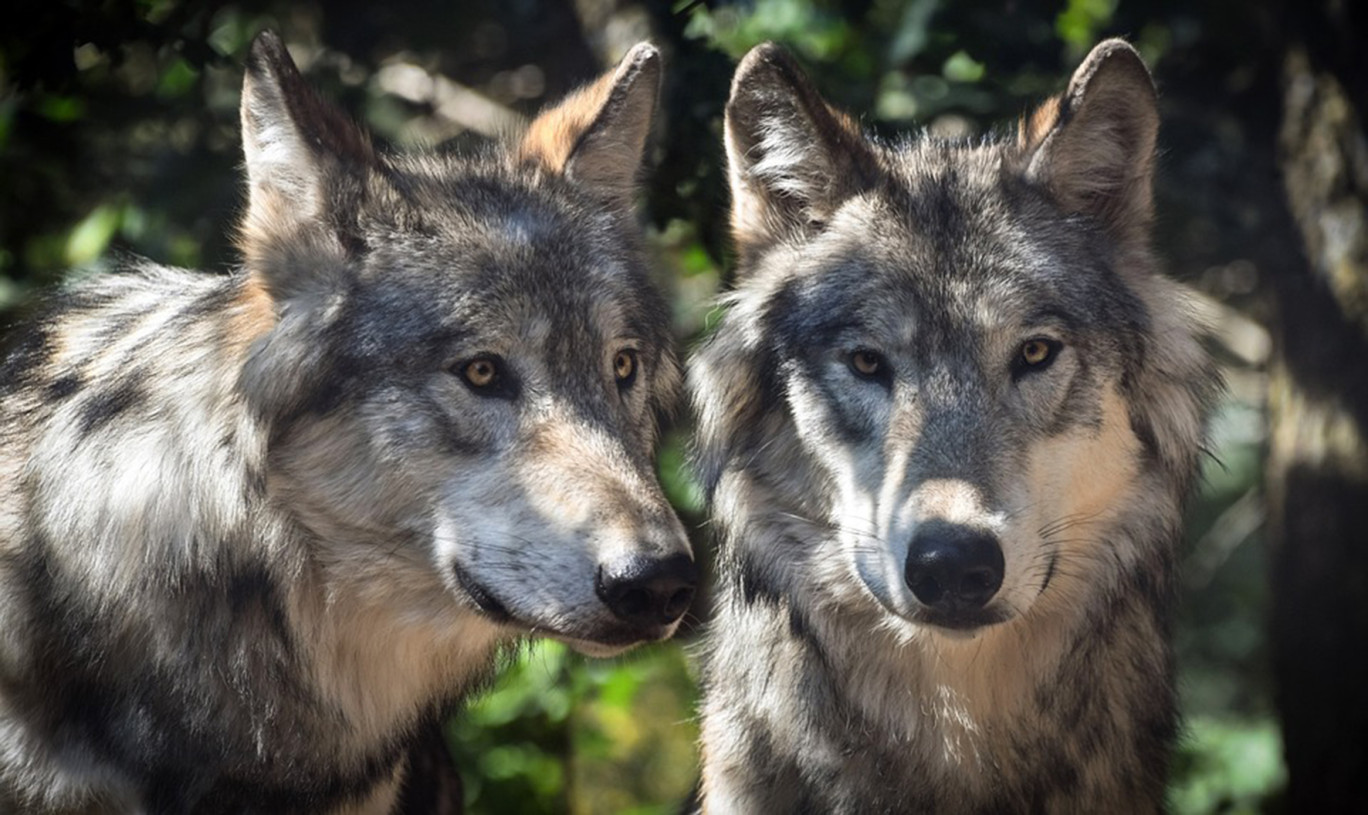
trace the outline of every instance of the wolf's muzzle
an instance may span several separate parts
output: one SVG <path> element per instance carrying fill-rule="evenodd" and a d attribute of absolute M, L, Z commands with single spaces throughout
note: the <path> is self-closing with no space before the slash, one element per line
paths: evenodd
<path fill-rule="evenodd" d="M 934 612 L 953 616 L 982 609 L 997 592 L 1003 581 L 1005 566 L 1001 548 L 995 536 L 976 528 L 937 521 L 920 525 L 913 537 L 905 567 L 905 582 L 916 598 Z"/>
<path fill-rule="evenodd" d="M 672 624 L 682 617 L 692 602 L 698 580 L 698 571 L 693 559 L 682 553 L 661 559 L 634 557 L 600 567 L 595 586 L 597 595 L 617 618 L 638 628 L 653 628 Z"/>

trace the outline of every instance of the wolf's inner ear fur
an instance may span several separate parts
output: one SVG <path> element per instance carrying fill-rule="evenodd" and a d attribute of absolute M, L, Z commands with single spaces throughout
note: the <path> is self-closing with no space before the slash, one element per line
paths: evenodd
<path fill-rule="evenodd" d="M 326 259 L 343 260 L 349 253 L 349 226 L 368 171 L 378 161 L 366 133 L 347 116 L 321 99 L 302 77 L 278 35 L 264 30 L 253 42 L 247 62 L 240 111 L 249 200 L 240 235 L 240 246 L 248 267 L 275 297 L 285 296 L 301 287 Z"/>
<path fill-rule="evenodd" d="M 1066 93 L 1047 102 L 1020 123 L 1019 138 L 1028 177 L 1046 185 L 1066 210 L 1098 216 L 1121 240 L 1144 236 L 1152 216 L 1152 175 L 1159 120 L 1155 87 L 1149 72 L 1136 50 L 1123 40 L 1111 39 L 1098 44 L 1074 73 Z"/>
<path fill-rule="evenodd" d="M 725 138 L 732 198 L 732 229 L 742 258 L 788 235 L 801 232 L 826 221 L 843 201 L 869 187 L 877 176 L 877 161 L 854 120 L 827 104 L 791 56 L 772 42 L 754 47 L 740 62 L 734 76 L 725 117 Z"/>
<path fill-rule="evenodd" d="M 642 42 L 633 47 L 614 69 L 535 118 L 524 134 L 516 152 L 517 159 L 562 175 L 620 203 L 632 201 L 642 158 L 650 134 L 659 94 L 662 73 L 660 53 L 652 44 Z"/>

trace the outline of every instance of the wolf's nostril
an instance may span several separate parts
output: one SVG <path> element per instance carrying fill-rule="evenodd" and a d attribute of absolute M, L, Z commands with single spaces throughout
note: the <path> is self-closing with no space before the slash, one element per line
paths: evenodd
<path fill-rule="evenodd" d="M 665 615 L 675 618 L 682 616 L 688 609 L 692 602 L 695 590 L 691 587 L 677 589 L 669 598 L 665 607 Z"/>
<path fill-rule="evenodd" d="M 698 577 L 696 565 L 687 555 L 679 554 L 662 559 L 632 558 L 602 567 L 598 575 L 596 588 L 597 594 L 614 615 L 626 622 L 643 627 L 658 627 L 673 623 L 685 613 L 692 601 Z"/>
<path fill-rule="evenodd" d="M 643 589 L 632 588 L 620 593 L 616 600 L 615 610 L 623 616 L 634 617 L 649 613 L 652 603 L 650 593 Z"/>
<path fill-rule="evenodd" d="M 939 603 L 945 592 L 939 582 L 928 574 L 923 573 L 918 575 L 917 580 L 909 585 L 916 597 L 925 604 L 932 605 Z"/>

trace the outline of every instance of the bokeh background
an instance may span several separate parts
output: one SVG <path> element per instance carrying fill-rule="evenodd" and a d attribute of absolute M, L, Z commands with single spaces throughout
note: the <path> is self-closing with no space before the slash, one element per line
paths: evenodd
<path fill-rule="evenodd" d="M 1182 556 L 1184 594 L 1178 642 L 1185 730 L 1174 768 L 1170 801 L 1175 812 L 1362 812 L 1358 787 L 1368 770 L 1368 348 L 1368 152 L 1363 119 L 1368 101 L 1366 4 L 1345 0 L 972 0 L 750 0 L 746 2 L 543 0 L 232 2 L 19 0 L 0 27 L 0 332 L 47 286 L 109 270 L 131 253 L 220 275 L 237 263 L 230 236 L 243 201 L 236 117 L 241 63 L 252 34 L 268 25 L 282 33 L 308 78 L 395 149 L 436 145 L 457 150 L 516 129 L 534 110 L 602 70 L 639 39 L 654 39 L 668 57 L 664 101 L 641 211 L 682 344 L 694 343 L 708 328 L 712 302 L 729 269 L 719 122 L 732 67 L 747 48 L 767 38 L 783 42 L 807 64 L 822 90 L 880 136 L 920 132 L 967 138 L 1010 133 L 1017 117 L 1062 85 L 1089 47 L 1104 36 L 1126 35 L 1153 67 L 1161 92 L 1158 245 L 1171 273 L 1192 286 L 1214 330 L 1211 344 L 1226 368 L 1230 391 L 1216 418 L 1202 492 L 1194 503 Z M 509 657 L 507 670 L 448 727 L 449 744 L 464 777 L 467 811 L 479 813 L 663 813 L 679 811 L 697 777 L 695 690 L 689 652 L 708 616 L 705 597 L 678 641 L 607 661 L 587 661 L 555 644 L 528 645 Z M 707 543 L 698 490 L 686 467 L 687 421 L 670 434 L 660 460 L 661 477 L 704 553 Z"/>

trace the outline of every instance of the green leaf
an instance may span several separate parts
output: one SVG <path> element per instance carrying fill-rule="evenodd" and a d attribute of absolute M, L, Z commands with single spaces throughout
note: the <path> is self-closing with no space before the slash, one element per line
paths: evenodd
<path fill-rule="evenodd" d="M 942 70 L 943 75 L 948 81 L 972 83 L 980 81 L 985 73 L 985 65 L 974 60 L 967 52 L 961 50 L 956 52 L 945 61 Z"/>
<path fill-rule="evenodd" d="M 1097 41 L 1098 33 L 1109 24 L 1116 10 L 1118 0 L 1069 0 L 1065 9 L 1055 18 L 1055 33 L 1067 45 L 1075 60 Z"/>
<path fill-rule="evenodd" d="M 1262 810 L 1262 804 L 1286 784 L 1286 773 L 1282 758 L 1282 743 L 1277 725 L 1272 718 L 1250 720 L 1195 716 L 1188 721 L 1184 740 L 1180 744 L 1169 797 L 1175 813 L 1245 812 L 1254 813 Z"/>
<path fill-rule="evenodd" d="M 79 223 L 73 228 L 67 239 L 64 252 L 64 261 L 71 266 L 82 266 L 92 263 L 102 255 L 119 226 L 121 220 L 122 208 L 112 204 L 101 204 L 94 209 Z"/>
<path fill-rule="evenodd" d="M 198 78 L 198 73 L 185 59 L 177 58 L 163 70 L 158 83 L 157 96 L 164 99 L 174 98 L 183 96 L 194 87 Z"/>

